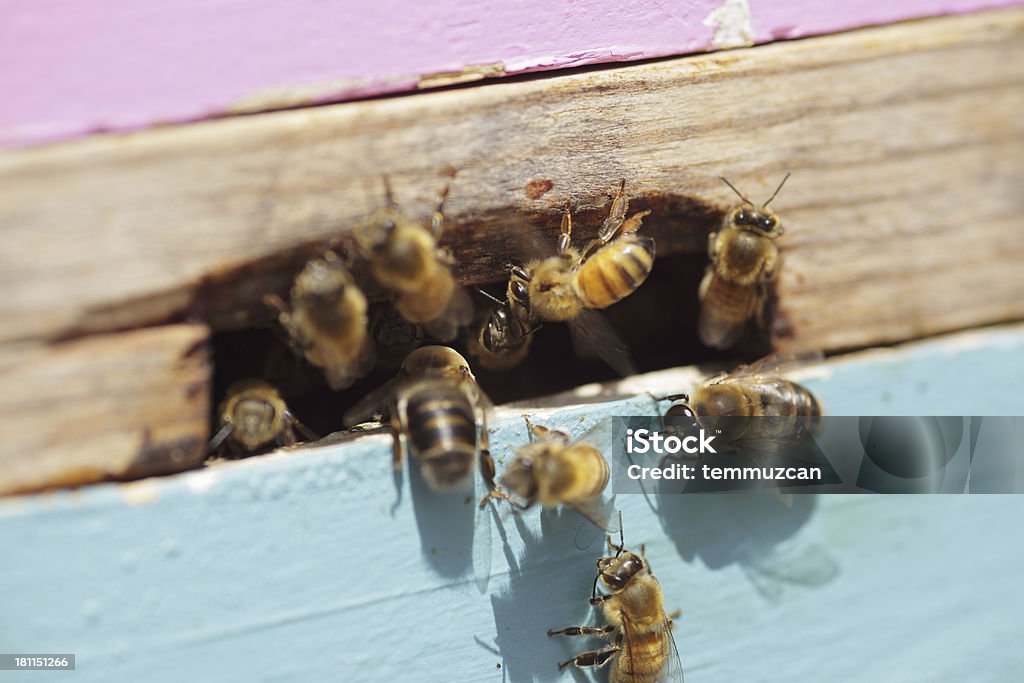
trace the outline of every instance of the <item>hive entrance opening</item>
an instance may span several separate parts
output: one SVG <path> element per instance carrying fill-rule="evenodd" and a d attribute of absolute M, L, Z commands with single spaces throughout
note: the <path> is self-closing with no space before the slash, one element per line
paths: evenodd
<path fill-rule="evenodd" d="M 289 348 L 284 333 L 273 325 L 216 334 L 213 338 L 215 370 L 213 411 L 233 381 L 248 378 L 261 378 L 277 386 L 294 414 L 319 435 L 343 430 L 342 415 L 365 395 L 396 375 L 397 365 L 380 365 L 349 388 L 337 392 L 329 389 L 320 370 L 308 364 Z M 631 296 L 602 312 L 628 345 L 639 373 L 732 358 L 737 354 L 707 348 L 698 341 L 695 324 L 698 312 L 697 289 L 708 259 L 702 254 L 683 254 L 659 258 L 647 281 Z M 615 372 L 600 360 L 577 356 L 566 324 L 550 323 L 537 330 L 530 352 L 521 364 L 503 373 L 479 368 L 461 340 L 450 344 L 468 358 L 481 386 L 495 404 L 527 400 L 566 391 L 583 384 L 619 379 Z M 501 295 L 505 282 L 497 282 L 481 287 L 495 295 Z"/>

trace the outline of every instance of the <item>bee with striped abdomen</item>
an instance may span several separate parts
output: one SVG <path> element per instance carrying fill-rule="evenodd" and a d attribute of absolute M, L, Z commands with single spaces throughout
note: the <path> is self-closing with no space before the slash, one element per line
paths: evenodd
<path fill-rule="evenodd" d="M 511 312 L 522 321 L 566 321 L 581 346 L 594 352 L 622 374 L 633 373 L 627 351 L 610 326 L 595 310 L 606 308 L 630 295 L 644 282 L 653 267 L 656 247 L 653 238 L 636 234 L 649 211 L 638 212 L 627 218 L 628 200 L 624 193 L 625 179 L 613 199 L 609 215 L 602 225 L 596 238 L 581 251 L 571 246 L 572 216 L 568 207 L 564 211 L 557 255 L 512 267 L 507 297 Z"/>
<path fill-rule="evenodd" d="M 820 431 L 822 411 L 817 397 L 806 386 L 778 376 L 782 362 L 778 356 L 768 356 L 748 366 L 742 366 L 730 373 L 718 375 L 702 383 L 689 395 L 681 394 L 665 415 L 667 421 L 679 419 L 692 420 L 707 430 L 713 429 L 717 418 L 758 418 L 749 420 L 731 420 L 720 441 L 736 442 L 762 440 L 790 440 L 807 435 L 814 436 Z"/>
<path fill-rule="evenodd" d="M 211 440 L 209 448 L 211 453 L 247 455 L 281 446 L 289 446 L 298 442 L 294 431 L 299 431 L 302 436 L 313 441 L 318 437 L 291 414 L 284 400 L 273 386 L 261 380 L 250 379 L 236 382 L 232 384 L 219 408 L 220 419 L 218 431 Z"/>
<path fill-rule="evenodd" d="M 279 322 L 288 333 L 292 343 L 310 363 L 323 369 L 328 384 L 335 390 L 346 388 L 372 369 L 374 358 L 373 346 L 368 334 L 367 301 L 348 269 L 335 253 L 328 251 L 322 258 L 310 260 L 296 278 L 290 293 L 290 307 L 277 295 L 267 295 L 263 300 L 278 312 Z"/>
<path fill-rule="evenodd" d="M 496 489 L 488 497 L 507 499 L 518 507 L 525 509 L 538 502 L 547 508 L 562 504 L 574 509 L 600 529 L 607 529 L 612 507 L 601 497 L 609 480 L 609 467 L 605 457 L 597 446 L 589 442 L 597 427 L 573 443 L 567 433 L 534 424 L 524 415 L 531 440 L 528 444 L 516 449 L 515 456 L 501 477 L 501 484 L 509 493 Z"/>
<path fill-rule="evenodd" d="M 607 623 L 603 626 L 578 626 L 548 631 L 548 636 L 599 636 L 612 641 L 601 649 L 582 653 L 559 665 L 559 671 L 571 665 L 578 667 L 610 667 L 609 683 L 651 683 L 662 682 L 681 683 L 683 679 L 682 667 L 672 634 L 673 620 L 665 611 L 662 590 L 647 561 L 643 547 L 639 555 L 624 549 L 620 521 L 620 544 L 615 546 L 608 542 L 615 555 L 599 558 L 590 604 L 601 608 Z M 597 588 L 599 583 L 611 593 L 598 595 Z"/>
<path fill-rule="evenodd" d="M 472 316 L 472 302 L 468 294 L 454 279 L 449 264 L 450 258 L 438 247 L 437 242 L 444 230 L 443 204 L 448 194 L 447 186 L 439 193 L 429 229 L 400 209 L 393 198 L 390 186 L 385 177 L 385 190 L 387 206 L 353 229 L 353 234 L 360 253 L 369 263 L 371 272 L 378 283 L 392 293 L 396 310 L 409 322 L 421 325 L 431 337 L 443 341 L 453 340 L 459 327 L 469 323 Z"/>
<path fill-rule="evenodd" d="M 769 284 L 777 277 L 781 263 L 775 240 L 785 233 L 781 221 L 767 206 L 775 198 L 790 175 L 788 172 L 771 197 L 762 206 L 757 206 L 745 198 L 726 178 L 721 178 L 744 202 L 728 212 L 719 231 L 709 234 L 709 252 L 710 262 L 699 288 L 700 312 L 698 323 L 698 333 L 702 342 L 708 346 L 723 349 L 733 346 L 742 336 L 751 320 L 755 321 L 761 329 L 765 329 L 764 310 Z"/>
<path fill-rule="evenodd" d="M 354 424 L 381 405 L 395 433 L 394 462 L 396 468 L 401 468 L 406 450 L 418 461 L 424 478 L 435 491 L 446 492 L 461 488 L 470 480 L 477 458 L 489 458 L 486 416 L 490 403 L 477 384 L 466 360 L 455 350 L 442 346 L 426 346 L 415 350 L 406 358 L 396 378 L 369 395 L 344 417 L 347 424 Z M 478 437 L 477 429 L 478 420 L 482 426 Z"/>

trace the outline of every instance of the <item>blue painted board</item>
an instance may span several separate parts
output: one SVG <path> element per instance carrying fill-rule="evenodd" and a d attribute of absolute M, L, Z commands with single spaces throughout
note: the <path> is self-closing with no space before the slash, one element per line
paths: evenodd
<path fill-rule="evenodd" d="M 414 466 L 397 483 L 390 468 L 390 440 L 379 434 L 343 444 L 278 453 L 165 478 L 0 501 L 0 652 L 75 652 L 77 672 L 0 672 L 0 681 L 584 681 L 589 675 L 557 672 L 555 665 L 586 647 L 586 639 L 548 639 L 545 629 L 595 621 L 587 602 L 601 543 L 574 512 L 502 512 L 490 522 L 493 542 L 485 594 L 476 586 L 472 548 L 484 535 L 474 527 L 473 506 L 464 495 L 436 496 L 427 489 Z M 939 682 L 1024 680 L 1024 588 L 1019 579 L 1024 550 L 1019 530 L 1024 498 L 1012 496 L 798 496 L 789 508 L 770 495 L 619 497 L 629 547 L 642 544 L 664 588 L 668 607 L 682 609 L 675 633 L 689 683 L 749 681 Z M 880 354 L 859 354 L 803 376 L 833 414 L 1024 414 L 1020 385 L 1024 329 L 1017 327 L 949 337 Z M 536 421 L 580 435 L 606 416 L 650 412 L 651 398 L 641 397 L 533 414 Z M 492 441 L 499 457 L 527 438 L 524 423 L 514 414 L 496 423 Z"/>

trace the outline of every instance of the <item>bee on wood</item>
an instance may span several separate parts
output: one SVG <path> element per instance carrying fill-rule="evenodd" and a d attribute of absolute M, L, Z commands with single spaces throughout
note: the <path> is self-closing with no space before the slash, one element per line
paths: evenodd
<path fill-rule="evenodd" d="M 443 341 L 454 340 L 459 327 L 469 324 L 472 317 L 472 302 L 465 290 L 456 283 L 450 268 L 451 257 L 436 245 L 444 229 L 443 205 L 449 190 L 446 186 L 438 196 L 429 229 L 400 209 L 394 200 L 389 183 L 385 180 L 386 206 L 354 229 L 353 234 L 360 253 L 369 263 L 370 271 L 379 284 L 392 293 L 396 310 L 409 322 L 421 325 L 432 338 Z"/>
<path fill-rule="evenodd" d="M 488 470 L 493 473 L 493 464 L 490 460 L 486 416 L 490 401 L 478 386 L 466 360 L 455 350 L 442 346 L 424 346 L 410 353 L 403 363 L 397 377 L 371 393 L 345 416 L 346 424 L 355 425 L 381 405 L 395 434 L 394 449 L 394 465 L 397 470 L 402 467 L 406 450 L 419 461 L 424 478 L 434 491 L 447 492 L 461 488 L 470 480 L 479 453 L 485 478 Z M 478 415 L 482 428 L 478 437 L 477 429 Z"/>
<path fill-rule="evenodd" d="M 679 683 L 683 681 L 682 667 L 672 634 L 673 620 L 665 611 L 661 587 L 648 565 L 643 547 L 639 555 L 624 549 L 620 521 L 620 544 L 614 547 L 609 537 L 608 544 L 615 555 L 599 558 L 590 604 L 600 606 L 607 623 L 603 626 L 576 626 L 547 631 L 548 636 L 599 636 L 611 641 L 606 647 L 582 653 L 559 665 L 560 671 L 571 665 L 578 667 L 610 667 L 609 683 L 654 683 L 658 681 Z M 611 593 L 598 595 L 597 590 L 599 583 Z"/>
<path fill-rule="evenodd" d="M 346 388 L 372 369 L 374 358 L 373 346 L 368 334 L 367 301 L 348 269 L 334 252 L 327 252 L 323 257 L 309 261 L 296 278 L 290 293 L 290 307 L 276 295 L 267 295 L 263 300 L 278 311 L 279 322 L 287 332 L 293 344 L 312 365 L 322 368 L 330 388 L 337 390 Z"/>
<path fill-rule="evenodd" d="M 632 374 L 633 370 L 625 345 L 596 309 L 604 309 L 630 295 L 645 281 L 653 267 L 656 246 L 653 238 L 636 234 L 649 211 L 638 212 L 627 218 L 628 200 L 624 193 L 625 179 L 613 200 L 609 215 L 602 225 L 596 238 L 581 251 L 571 246 L 572 216 L 568 208 L 564 209 L 557 255 L 512 267 L 506 299 L 514 316 L 525 321 L 567 321 L 579 348 L 592 351 L 623 375 Z"/>
<path fill-rule="evenodd" d="M 696 426 L 717 434 L 718 442 L 732 446 L 757 461 L 774 458 L 782 454 L 799 457 L 821 431 L 822 406 L 816 396 L 808 388 L 780 376 L 780 370 L 785 361 L 777 356 L 770 356 L 750 365 L 742 366 L 731 373 L 724 373 L 706 380 L 690 395 L 681 394 L 669 398 L 678 399 L 667 411 L 664 418 L 667 429 L 676 426 Z"/>
<path fill-rule="evenodd" d="M 296 431 L 308 440 L 316 440 L 317 436 L 292 415 L 276 388 L 265 381 L 250 379 L 236 382 L 229 387 L 226 397 L 219 407 L 219 428 L 210 443 L 209 452 L 249 455 L 261 450 L 268 450 L 276 447 L 293 445 L 297 442 Z"/>
<path fill-rule="evenodd" d="M 610 504 L 601 497 L 609 480 L 609 467 L 605 457 L 596 445 L 589 442 L 597 427 L 574 443 L 566 433 L 534 424 L 524 416 L 531 439 L 530 443 L 517 449 L 514 458 L 502 474 L 501 484 L 509 493 L 495 488 L 487 498 L 504 498 L 517 507 L 525 509 L 537 502 L 548 508 L 563 504 L 575 510 L 601 529 L 607 529 L 611 511 Z M 486 504 L 487 497 L 480 504 Z"/>
<path fill-rule="evenodd" d="M 744 202 L 728 212 L 719 231 L 709 234 L 709 252 L 710 262 L 699 288 L 701 307 L 698 323 L 698 333 L 702 342 L 709 347 L 724 349 L 731 347 L 741 338 L 750 321 L 754 320 L 760 329 L 765 329 L 764 310 L 769 285 L 777 276 L 781 263 L 775 240 L 785 233 L 781 221 L 767 206 L 777 195 L 790 175 L 788 172 L 771 197 L 761 206 L 755 205 L 744 197 L 727 179 L 721 178 Z"/>

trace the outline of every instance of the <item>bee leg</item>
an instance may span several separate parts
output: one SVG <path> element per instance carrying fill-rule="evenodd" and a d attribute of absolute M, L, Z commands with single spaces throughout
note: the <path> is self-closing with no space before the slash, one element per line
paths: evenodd
<path fill-rule="evenodd" d="M 613 597 L 612 595 L 600 595 L 591 598 L 589 602 L 592 606 L 596 606 L 602 604 Z"/>
<path fill-rule="evenodd" d="M 439 193 L 437 197 L 434 210 L 431 219 L 431 231 L 435 239 L 439 239 L 443 233 L 445 228 L 445 217 L 443 211 L 444 204 L 449 192 L 450 187 L 446 184 Z"/>
<path fill-rule="evenodd" d="M 301 436 L 308 441 L 315 441 L 319 439 L 319 436 L 289 412 L 286 415 L 286 420 L 288 421 L 292 438 L 294 444 L 296 440 L 294 431 L 298 431 Z"/>
<path fill-rule="evenodd" d="M 642 219 L 653 212 L 650 210 L 646 210 L 634 214 L 623 222 L 619 232 L 620 235 L 626 235 L 637 232 L 642 225 Z"/>
<path fill-rule="evenodd" d="M 541 438 L 550 437 L 556 438 L 566 444 L 571 440 L 568 434 L 559 430 L 552 430 L 546 427 L 532 423 L 527 415 L 523 415 L 524 419 L 527 425 L 529 431 L 530 441 L 532 442 L 534 436 Z"/>
<path fill-rule="evenodd" d="M 233 430 L 233 425 L 229 422 L 223 425 L 213 437 L 210 442 L 208 448 L 208 453 L 219 455 L 223 455 L 224 448 L 226 440 Z"/>
<path fill-rule="evenodd" d="M 565 662 L 559 664 L 559 672 L 571 664 L 579 668 L 586 667 L 602 667 L 608 663 L 614 655 L 620 651 L 620 646 L 614 646 L 605 649 L 585 652 Z"/>
<path fill-rule="evenodd" d="M 624 194 L 625 179 L 622 179 L 619 189 L 613 199 L 609 215 L 605 220 L 600 229 L 597 238 L 598 243 L 603 245 L 612 239 L 619 231 L 623 224 L 628 207 L 628 199 Z"/>
<path fill-rule="evenodd" d="M 616 627 L 612 625 L 607 625 L 602 627 L 580 626 L 574 626 L 556 630 L 550 629 L 546 633 L 550 637 L 558 635 L 572 636 L 591 635 L 604 635 L 612 633 Z"/>
<path fill-rule="evenodd" d="M 699 286 L 698 293 L 698 300 L 702 302 L 706 299 L 708 289 L 710 288 L 711 283 L 714 278 L 714 268 L 710 264 L 707 268 Z"/>
<path fill-rule="evenodd" d="M 717 258 L 717 240 L 718 232 L 713 232 L 708 234 L 708 255 L 713 263 Z"/>
<path fill-rule="evenodd" d="M 563 213 L 558 248 L 558 254 L 561 255 L 567 251 L 571 243 L 572 223 L 572 215 L 568 203 L 563 210 Z"/>

